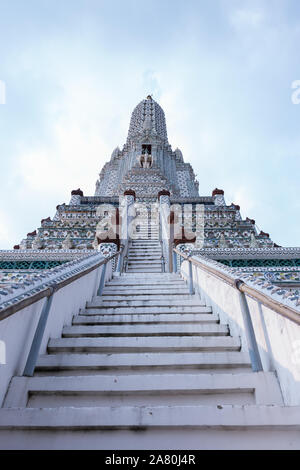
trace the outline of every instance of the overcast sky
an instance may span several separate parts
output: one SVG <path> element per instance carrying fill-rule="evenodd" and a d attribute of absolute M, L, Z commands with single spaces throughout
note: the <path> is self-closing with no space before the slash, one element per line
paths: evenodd
<path fill-rule="evenodd" d="M 160 103 L 166 114 L 169 142 L 182 150 L 185 161 L 192 164 L 200 184 L 200 195 L 209 195 L 216 186 L 224 190 L 226 202 L 240 204 L 242 215 L 256 220 L 258 228 L 269 233 L 275 242 L 284 246 L 298 246 L 300 239 L 300 210 L 299 187 L 300 161 L 300 105 L 292 103 L 293 82 L 300 79 L 300 0 L 6 0 L 0 0 L 0 100 L 4 82 L 6 90 L 5 104 L 0 104 L 0 248 L 9 249 L 41 224 L 40 219 L 54 216 L 57 203 L 69 202 L 71 190 L 80 187 L 86 195 L 93 195 L 98 174 L 116 146 L 122 147 L 125 142 L 131 113 L 134 107 L 150 93 Z"/>

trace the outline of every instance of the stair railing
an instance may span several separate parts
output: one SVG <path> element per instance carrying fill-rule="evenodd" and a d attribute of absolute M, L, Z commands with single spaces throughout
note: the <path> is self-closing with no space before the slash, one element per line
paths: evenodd
<path fill-rule="evenodd" d="M 215 276 L 234 287 L 242 293 L 246 294 L 256 300 L 260 302 L 275 311 L 279 314 L 299 325 L 300 325 L 300 315 L 299 311 L 289 306 L 285 305 L 274 299 L 270 296 L 260 291 L 249 285 L 243 280 L 232 276 L 215 267 L 208 265 L 207 261 L 197 254 L 197 259 L 193 257 L 190 257 L 176 249 L 172 250 L 178 255 L 187 260 L 192 264 L 209 273 Z"/>
<path fill-rule="evenodd" d="M 193 273 L 192 264 L 228 283 L 240 291 L 241 295 L 241 313 L 242 313 L 245 331 L 252 368 L 253 371 L 257 372 L 263 370 L 262 364 L 256 339 L 251 317 L 246 298 L 242 288 L 245 282 L 239 279 L 234 279 L 230 276 L 216 269 L 210 267 L 204 263 L 179 251 L 176 247 L 172 252 L 180 256 L 188 262 L 188 282 L 190 295 L 194 293 L 193 278 Z"/>
<path fill-rule="evenodd" d="M 23 375 L 29 377 L 33 376 L 45 330 L 51 309 L 51 307 L 55 293 L 59 290 L 91 272 L 102 267 L 99 286 L 97 291 L 97 295 L 101 295 L 105 281 L 107 263 L 120 254 L 119 251 L 111 256 L 104 259 L 101 255 L 101 260 L 90 267 L 86 268 L 84 265 L 80 271 L 63 280 L 55 282 L 51 282 L 51 286 L 40 292 L 38 296 L 35 295 L 28 299 L 22 301 L 12 307 L 9 307 L 8 310 L 13 308 L 13 312 L 11 314 L 16 312 L 34 303 L 43 298 L 47 299 L 42 309 L 35 333 L 24 370 Z M 1 312 L 2 315 L 5 312 Z"/>
<path fill-rule="evenodd" d="M 125 243 L 120 245 L 120 249 L 118 257 L 117 265 L 116 269 L 115 274 L 119 275 L 126 270 L 127 262 L 128 256 L 127 258 L 129 247 L 129 243 L 128 239 L 123 242 Z"/>
<path fill-rule="evenodd" d="M 256 289 L 245 281 L 225 272 L 223 268 L 217 266 L 215 261 L 213 267 L 208 260 L 197 255 L 197 258 L 185 254 L 174 248 L 173 252 L 174 260 L 179 256 L 188 262 L 188 280 L 190 292 L 193 287 L 193 266 L 201 270 L 205 273 L 215 277 L 239 291 L 240 308 L 243 321 L 246 342 L 247 342 L 249 354 L 251 360 L 252 370 L 257 372 L 263 370 L 262 361 L 260 355 L 250 311 L 247 298 L 256 301 L 280 315 L 300 326 L 300 312 L 290 306 L 284 304 L 273 298 L 269 295 Z M 209 292 L 202 291 L 203 295 L 209 295 Z"/>
<path fill-rule="evenodd" d="M 182 253 L 176 250 L 176 247 L 173 243 L 172 256 L 173 256 L 172 263 L 172 267 L 173 273 L 177 273 L 178 265 L 178 259 L 179 257 L 179 267 L 181 264 L 181 254 L 178 257 L 177 252 L 178 253 Z"/>
<path fill-rule="evenodd" d="M 165 259 L 163 255 L 161 255 L 161 267 L 162 273 L 165 273 Z"/>

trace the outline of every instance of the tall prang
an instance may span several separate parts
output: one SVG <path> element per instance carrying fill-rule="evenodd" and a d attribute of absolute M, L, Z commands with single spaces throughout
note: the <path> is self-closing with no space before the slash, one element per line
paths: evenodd
<path fill-rule="evenodd" d="M 56 258 L 65 259 L 90 253 L 96 249 L 112 252 L 119 248 L 122 237 L 120 226 L 122 220 L 121 213 L 126 197 L 133 197 L 136 205 L 145 204 L 144 214 L 147 218 L 152 210 L 152 224 L 160 225 L 159 212 L 163 199 L 169 206 L 169 220 L 172 226 L 177 216 L 177 227 L 180 231 L 172 234 L 169 244 L 192 253 L 203 255 L 233 267 L 240 267 L 247 269 L 275 268 L 280 265 L 295 267 L 299 265 L 300 255 L 298 249 L 282 248 L 274 243 L 268 233 L 258 230 L 254 220 L 247 217 L 243 219 L 240 212 L 240 207 L 236 203 L 226 204 L 223 189 L 214 188 L 211 195 L 199 195 L 199 185 L 191 165 L 184 161 L 181 149 L 173 150 L 168 140 L 165 113 L 159 104 L 149 95 L 136 106 L 132 112 L 127 139 L 122 149 L 118 147 L 113 151 L 110 160 L 103 166 L 96 184 L 94 196 L 85 196 L 80 188 L 73 190 L 68 204 L 64 203 L 57 206 L 55 216 L 42 219 L 40 227 L 27 235 L 13 251 L 14 257 L 36 259 L 44 266 L 50 267 Z M 120 230 L 118 234 L 108 237 L 98 236 L 97 229 L 100 222 L 106 231 L 105 221 L 108 214 L 107 206 L 116 210 L 115 221 Z M 51 264 L 45 264 L 42 260 L 45 256 Z M 166 262 L 171 261 L 167 253 L 165 257 Z M 186 237 L 185 230 L 190 236 Z M 163 236 L 160 230 L 159 237 Z"/>
<path fill-rule="evenodd" d="M 116 148 L 112 153 L 110 161 L 105 164 L 100 173 L 94 196 L 84 196 L 80 189 L 73 190 L 69 204 L 60 204 L 53 219 L 45 218 L 37 232 L 33 231 L 20 243 L 20 249 L 25 250 L 36 248 L 41 249 L 55 249 L 90 250 L 97 247 L 96 228 L 103 214 L 99 217 L 99 207 L 106 204 L 119 208 L 125 193 L 129 191 L 134 194 L 136 203 L 159 204 L 159 195 L 164 192 L 168 194 L 170 206 L 180 207 L 186 216 L 182 222 L 195 234 L 195 240 L 189 244 L 189 249 L 259 248 L 266 247 L 272 248 L 274 244 L 267 233 L 258 232 L 252 219 L 242 220 L 239 206 L 235 204 L 225 205 L 224 191 L 217 188 L 213 190 L 211 196 L 199 196 L 199 186 L 192 167 L 189 163 L 184 162 L 182 152 L 177 148 L 174 152 L 168 141 L 166 122 L 163 109 L 150 95 L 135 107 L 131 116 L 129 130 L 126 142 L 122 150 Z M 204 223 L 198 224 L 196 211 L 200 204 L 204 209 Z M 177 244 L 184 244 L 185 236 L 174 239 Z"/>
<path fill-rule="evenodd" d="M 188 198 L 199 197 L 198 186 L 191 164 L 183 162 L 182 152 L 178 149 L 173 151 L 168 141 L 165 115 L 163 110 L 158 103 L 149 96 L 137 105 L 132 114 L 126 143 L 121 151 L 118 147 L 113 151 L 110 162 L 106 163 L 101 172 L 96 185 L 95 196 L 120 196 L 127 190 L 134 190 L 138 201 L 149 202 L 156 202 L 159 191 L 168 190 L 173 197 Z"/>

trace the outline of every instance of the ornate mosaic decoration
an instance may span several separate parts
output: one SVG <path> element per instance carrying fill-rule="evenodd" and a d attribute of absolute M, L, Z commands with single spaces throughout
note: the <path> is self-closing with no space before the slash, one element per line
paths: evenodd
<path fill-rule="evenodd" d="M 222 259 L 224 260 L 217 260 L 221 263 L 231 267 L 274 267 L 278 266 L 300 267 L 300 259 L 294 259 L 238 259 L 228 260 Z"/>
<path fill-rule="evenodd" d="M 113 255 L 117 250 L 117 247 L 115 243 L 101 243 L 98 249 L 101 254 L 105 257 L 109 257 Z"/>
<path fill-rule="evenodd" d="M 39 270 L 50 269 L 54 267 L 59 266 L 67 261 L 59 261 L 57 260 L 53 261 L 41 260 L 31 261 L 27 261 L 23 260 L 25 261 L 0 261 L 0 270 L 35 270 Z"/>

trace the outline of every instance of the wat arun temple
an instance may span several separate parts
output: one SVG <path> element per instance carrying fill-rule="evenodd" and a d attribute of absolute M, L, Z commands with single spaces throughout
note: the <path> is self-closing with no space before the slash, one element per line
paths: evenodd
<path fill-rule="evenodd" d="M 198 238 L 196 221 L 192 224 L 196 239 L 192 249 L 202 248 L 201 252 L 214 258 L 228 259 L 228 263 L 235 266 L 300 266 L 300 259 L 294 259 L 294 253 L 286 251 L 285 255 L 291 262 L 276 262 L 284 253 L 280 250 L 272 250 L 278 247 L 266 232 L 257 232 L 254 220 L 247 218 L 243 220 L 240 214 L 240 207 L 234 203 L 226 204 L 223 190 L 215 188 L 210 196 L 199 196 L 199 183 L 196 179 L 192 166 L 184 161 L 181 149 L 173 150 L 168 141 L 166 122 L 164 111 L 150 95 L 136 106 L 132 114 L 126 143 L 121 150 L 118 146 L 112 153 L 110 160 L 104 165 L 97 180 L 94 196 L 85 196 L 80 189 L 72 190 L 69 204 L 58 204 L 54 218 L 48 217 L 43 219 L 39 228 L 30 233 L 13 249 L 22 251 L 23 258 L 27 250 L 38 250 L 42 257 L 45 250 L 71 249 L 76 250 L 90 250 L 98 247 L 95 241 L 96 227 L 98 222 L 97 211 L 101 205 L 109 204 L 117 207 L 122 204 L 123 193 L 134 192 L 136 202 L 150 206 L 158 201 L 159 193 L 164 192 L 170 196 L 170 203 L 174 205 L 191 205 L 192 217 L 197 204 L 204 205 L 205 213 L 204 240 Z M 260 262 L 255 262 L 261 252 Z"/>
<path fill-rule="evenodd" d="M 207 256 L 228 266 L 246 268 L 251 272 L 255 271 L 257 275 L 261 267 L 263 272 L 274 273 L 273 278 L 279 281 L 300 281 L 297 271 L 300 266 L 300 252 L 298 248 L 282 248 L 272 241 L 269 234 L 257 230 L 254 219 L 241 219 L 240 206 L 234 203 L 226 203 L 223 189 L 213 188 L 210 196 L 199 195 L 199 183 L 196 179 L 192 166 L 184 161 L 181 149 L 173 150 L 168 140 L 164 110 L 150 95 L 135 107 L 131 116 L 127 140 L 121 151 L 118 146 L 112 153 L 110 160 L 104 165 L 97 180 L 94 196 L 87 196 L 79 189 L 72 190 L 69 204 L 58 204 L 54 217 L 46 217 L 41 220 L 41 226 L 30 233 L 15 247 L 13 252 L 2 253 L 2 268 L 11 260 L 35 261 L 41 263 L 41 267 L 55 266 L 54 261 L 62 262 L 78 254 L 96 249 L 113 250 L 115 245 L 119 248 L 120 233 L 111 234 L 106 241 L 105 226 L 105 217 L 111 218 L 111 208 L 115 207 L 118 214 L 124 198 L 132 193 L 137 208 L 143 206 L 140 216 L 151 213 L 154 222 L 161 195 L 166 195 L 171 206 L 181 219 L 182 230 L 178 229 L 178 222 L 172 242 L 181 249 Z M 97 229 L 102 226 L 102 236 L 97 237 Z M 118 222 L 113 232 L 120 232 Z M 13 268 L 19 264 L 12 264 Z M 280 271 L 279 267 L 286 268 Z"/>
<path fill-rule="evenodd" d="M 75 448 L 128 449 L 227 449 L 300 448 L 300 247 L 281 247 L 268 233 L 258 230 L 254 219 L 242 218 L 238 201 L 227 201 L 223 189 L 213 187 L 210 195 L 200 195 L 198 182 L 191 164 L 185 161 L 181 149 L 173 150 L 168 138 L 165 113 L 150 94 L 136 106 L 132 113 L 126 142 L 122 148 L 117 147 L 103 167 L 96 182 L 94 195 L 86 195 L 80 188 L 72 190 L 68 203 L 59 203 L 51 216 L 44 214 L 41 224 L 10 250 L 0 250 L 0 407 L 0 449 L 71 449 Z"/>

